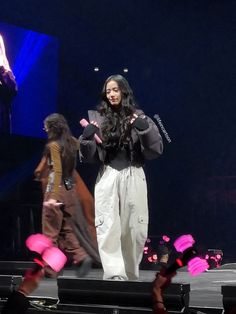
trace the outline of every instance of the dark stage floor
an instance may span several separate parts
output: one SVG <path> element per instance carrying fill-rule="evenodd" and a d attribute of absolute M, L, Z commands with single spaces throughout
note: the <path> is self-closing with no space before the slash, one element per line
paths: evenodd
<path fill-rule="evenodd" d="M 217 269 L 210 270 L 198 276 L 194 277 L 190 276 L 185 268 L 178 272 L 176 277 L 173 279 L 173 283 L 190 283 L 190 299 L 189 303 L 191 308 L 196 308 L 203 309 L 203 308 L 223 310 L 223 305 L 222 301 L 221 288 L 222 285 L 236 285 L 236 264 L 226 264 Z M 56 299 L 58 298 L 57 280 L 47 279 L 42 281 L 42 282 L 39 288 L 35 292 L 33 296 L 42 297 L 48 297 Z M 150 282 L 154 279 L 155 275 L 155 271 L 145 270 L 140 270 L 140 285 L 144 282 Z M 88 275 L 85 278 L 89 279 L 100 280 L 102 279 L 102 271 L 98 270 L 92 269 Z M 75 278 L 75 273 L 71 270 L 64 270 L 63 277 Z"/>
<path fill-rule="evenodd" d="M 194 313 L 223 313 L 223 306 L 221 290 L 221 285 L 232 285 L 236 286 L 236 263 L 229 264 L 226 264 L 217 269 L 210 270 L 198 276 L 194 277 L 190 276 L 186 270 L 186 268 L 182 268 L 173 279 L 173 283 L 190 284 L 190 292 L 189 307 L 195 311 Z M 31 300 L 35 300 L 46 299 L 51 304 L 55 304 L 59 303 L 57 279 L 43 279 L 38 288 L 31 296 Z M 87 288 L 82 292 L 90 294 L 89 289 L 90 286 L 100 292 L 100 287 L 120 284 L 115 288 L 122 290 L 122 286 L 123 284 L 125 289 L 126 282 L 102 281 L 102 269 L 92 269 L 87 275 L 87 276 L 82 279 L 81 284 L 86 284 Z M 133 282 L 134 284 L 133 288 L 129 291 L 130 295 L 132 293 L 132 289 L 145 286 L 151 283 L 155 277 L 155 271 L 149 270 L 140 270 L 140 282 Z M 66 279 L 71 279 L 71 281 L 76 278 L 75 271 L 69 269 L 65 269 L 59 278 Z M 52 307 L 52 311 L 54 309 L 57 307 Z M 92 292 L 96 294 L 96 290 Z M 151 312 L 150 308 L 147 312 Z M 94 288 L 95 285 L 99 288 Z"/>

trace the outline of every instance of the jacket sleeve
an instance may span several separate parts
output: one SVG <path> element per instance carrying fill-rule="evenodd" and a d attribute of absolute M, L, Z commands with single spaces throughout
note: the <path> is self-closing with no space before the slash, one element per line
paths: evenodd
<path fill-rule="evenodd" d="M 62 165 L 61 160 L 60 149 L 59 145 L 55 142 L 51 142 L 49 145 L 50 157 L 51 157 L 52 165 L 54 172 L 54 177 L 53 188 L 51 192 L 51 196 L 50 196 L 52 199 L 59 200 L 59 187 L 61 183 L 62 179 Z"/>
<path fill-rule="evenodd" d="M 137 131 L 141 145 L 141 151 L 143 155 L 146 159 L 154 159 L 161 155 L 163 151 L 163 141 L 157 126 L 156 125 L 150 118 L 146 116 L 147 121 L 149 125 L 148 129 L 147 129 L 143 131 Z"/>
<path fill-rule="evenodd" d="M 98 150 L 96 142 L 94 139 L 92 140 L 83 139 L 83 138 L 82 134 L 79 138 L 80 149 L 79 152 L 80 161 L 82 162 L 93 163 L 98 162 L 99 160 Z"/>

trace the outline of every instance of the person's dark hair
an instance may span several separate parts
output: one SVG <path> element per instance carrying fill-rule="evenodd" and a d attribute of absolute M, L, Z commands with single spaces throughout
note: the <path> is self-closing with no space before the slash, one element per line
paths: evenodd
<path fill-rule="evenodd" d="M 70 129 L 66 120 L 63 115 L 57 113 L 53 113 L 45 118 L 44 123 L 48 130 L 47 135 L 48 133 L 48 143 L 55 141 L 59 144 L 60 148 L 61 155 L 62 161 L 63 176 L 66 177 L 71 175 L 76 163 L 77 146 L 76 139 L 72 137 Z"/>
<path fill-rule="evenodd" d="M 119 75 L 113 75 L 108 77 L 104 84 L 101 95 L 101 101 L 100 105 L 98 109 L 102 116 L 105 116 L 105 120 L 101 127 L 103 135 L 103 141 L 106 146 L 111 147 L 121 147 L 129 143 L 130 137 L 130 129 L 131 131 L 130 119 L 131 115 L 135 112 L 136 107 L 133 92 L 127 80 L 123 76 Z M 106 93 L 106 87 L 109 81 L 113 81 L 117 82 L 118 86 L 121 91 L 122 98 L 121 100 L 121 104 L 118 109 L 111 106 L 107 98 Z"/>

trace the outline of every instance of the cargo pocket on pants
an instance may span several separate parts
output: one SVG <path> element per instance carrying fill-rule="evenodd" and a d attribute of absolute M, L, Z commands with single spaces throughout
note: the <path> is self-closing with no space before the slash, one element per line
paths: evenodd
<path fill-rule="evenodd" d="M 137 240 L 138 242 L 142 247 L 145 243 L 147 238 L 148 226 L 148 217 L 140 215 L 138 217 L 138 223 Z"/>
<path fill-rule="evenodd" d="M 100 235 L 104 233 L 103 227 L 104 225 L 104 215 L 101 215 L 95 218 L 95 223 L 96 231 L 97 235 Z"/>

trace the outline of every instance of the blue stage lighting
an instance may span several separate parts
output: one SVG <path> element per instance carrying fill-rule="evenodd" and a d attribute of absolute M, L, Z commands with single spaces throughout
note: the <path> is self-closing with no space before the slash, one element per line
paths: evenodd
<path fill-rule="evenodd" d="M 13 73 L 15 74 L 19 88 L 22 84 L 22 83 L 30 71 L 37 61 L 43 50 L 48 44 L 50 40 L 50 37 L 46 35 L 37 33 L 32 31 L 27 31 L 21 48 L 18 54 L 17 58 L 13 67 Z"/>

